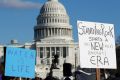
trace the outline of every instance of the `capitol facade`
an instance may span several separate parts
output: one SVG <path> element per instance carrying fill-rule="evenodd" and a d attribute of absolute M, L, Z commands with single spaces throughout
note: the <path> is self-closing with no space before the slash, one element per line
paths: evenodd
<path fill-rule="evenodd" d="M 64 7 L 58 0 L 47 0 L 49 1 L 45 2 L 41 9 L 39 14 L 37 18 L 37 23 L 35 27 L 34 25 L 34 41 L 30 43 L 25 43 L 24 45 L 20 45 L 17 41 L 18 40 L 12 40 L 10 45 L 17 47 L 32 49 L 36 50 L 37 53 L 36 58 L 36 65 L 35 69 L 36 75 L 37 77 L 46 78 L 47 75 L 49 74 L 51 65 L 52 63 L 53 58 L 54 60 L 54 55 L 58 55 L 58 63 L 57 67 L 60 69 L 53 69 L 53 76 L 57 77 L 60 79 L 64 78 L 63 77 L 63 64 L 66 63 L 71 63 L 72 65 L 72 70 L 74 73 L 75 67 L 77 67 L 79 64 L 79 57 L 78 53 L 79 53 L 78 47 L 78 43 L 75 43 L 73 38 L 72 31 L 72 25 L 70 24 L 70 20 L 65 8 Z M 3 60 L 4 52 L 4 47 L 9 45 L 0 45 L 0 56 L 1 62 Z"/>

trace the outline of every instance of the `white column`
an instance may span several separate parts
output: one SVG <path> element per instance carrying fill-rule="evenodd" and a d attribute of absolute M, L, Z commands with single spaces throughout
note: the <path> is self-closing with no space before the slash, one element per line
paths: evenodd
<path fill-rule="evenodd" d="M 38 51 L 37 54 L 39 55 L 37 55 L 40 59 L 40 48 L 38 46 L 37 51 Z"/>
<path fill-rule="evenodd" d="M 55 48 L 55 56 L 56 54 L 56 46 Z"/>
<path fill-rule="evenodd" d="M 45 59 L 47 57 L 46 54 L 46 47 L 43 47 L 43 51 L 44 49 L 43 53 L 44 57 L 43 58 Z M 44 60 L 45 65 L 46 65 L 46 60 Z"/>
<path fill-rule="evenodd" d="M 60 49 L 59 57 L 61 58 L 61 47 L 59 47 Z"/>
<path fill-rule="evenodd" d="M 40 59 L 39 61 L 40 57 L 40 53 L 39 50 L 40 52 L 39 47 L 36 48 L 37 53 L 36 62 L 36 64 L 40 64 Z"/>
<path fill-rule="evenodd" d="M 63 47 L 61 47 L 61 56 L 63 59 Z"/>
<path fill-rule="evenodd" d="M 68 47 L 66 47 L 66 56 L 69 56 Z"/>

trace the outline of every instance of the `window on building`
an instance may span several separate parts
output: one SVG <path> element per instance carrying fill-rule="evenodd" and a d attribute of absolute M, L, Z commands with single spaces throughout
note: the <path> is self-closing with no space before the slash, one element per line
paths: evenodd
<path fill-rule="evenodd" d="M 58 31 L 58 35 L 60 35 L 60 29 L 59 27 L 57 33 Z"/>
<path fill-rule="evenodd" d="M 54 36 L 54 28 L 52 28 L 52 33 Z"/>
<path fill-rule="evenodd" d="M 55 19 L 55 24 L 57 21 L 57 19 Z"/>
<path fill-rule="evenodd" d="M 40 58 L 43 58 L 43 47 L 40 47 Z"/>
<path fill-rule="evenodd" d="M 46 19 L 47 21 L 48 24 L 48 19 Z"/>
<path fill-rule="evenodd" d="M 44 63 L 42 59 L 41 62 L 42 65 Z"/>
<path fill-rule="evenodd" d="M 41 29 L 41 37 L 43 37 L 43 29 Z"/>
<path fill-rule="evenodd" d="M 41 36 L 41 29 L 39 29 L 39 36 Z"/>
<path fill-rule="evenodd" d="M 51 24 L 51 20 L 50 18 L 50 22 Z"/>
<path fill-rule="evenodd" d="M 59 24 L 59 20 L 58 18 L 58 22 Z"/>
<path fill-rule="evenodd" d="M 48 36 L 48 30 L 47 32 L 48 29 L 46 27 L 45 31 L 46 29 L 46 36 Z"/>
<path fill-rule="evenodd" d="M 57 28 L 55 28 L 55 35 L 57 35 Z"/>
<path fill-rule="evenodd" d="M 54 19 L 52 19 L 53 24 L 54 23 Z"/>
<path fill-rule="evenodd" d="M 51 28 L 49 28 L 49 34 L 51 37 Z"/>
<path fill-rule="evenodd" d="M 63 47 L 63 58 L 66 58 L 66 54 L 67 50 L 66 52 L 66 47 Z"/>

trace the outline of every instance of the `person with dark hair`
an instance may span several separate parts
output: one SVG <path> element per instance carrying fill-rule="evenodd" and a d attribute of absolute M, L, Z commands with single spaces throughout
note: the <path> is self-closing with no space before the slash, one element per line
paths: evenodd
<path fill-rule="evenodd" d="M 68 77 L 67 77 L 63 80 L 72 80 Z"/>
<path fill-rule="evenodd" d="M 39 77 L 35 77 L 35 80 L 40 80 Z"/>
<path fill-rule="evenodd" d="M 2 80 L 3 72 L 3 66 L 0 62 L 0 80 Z"/>

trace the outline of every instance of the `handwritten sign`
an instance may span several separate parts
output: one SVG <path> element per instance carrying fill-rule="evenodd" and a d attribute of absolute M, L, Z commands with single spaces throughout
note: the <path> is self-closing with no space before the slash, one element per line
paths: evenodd
<path fill-rule="evenodd" d="M 111 68 L 116 69 L 116 60 L 115 43 L 114 26 L 113 24 L 99 23 L 93 22 L 81 21 L 77 21 L 78 29 L 79 44 L 80 52 L 80 66 L 83 68 Z"/>
<path fill-rule="evenodd" d="M 21 48 L 7 47 L 6 51 L 6 55 L 5 70 L 5 76 L 10 76 L 19 77 L 30 78 L 34 78 L 35 76 L 35 61 L 36 51 L 35 50 L 23 49 Z"/>

